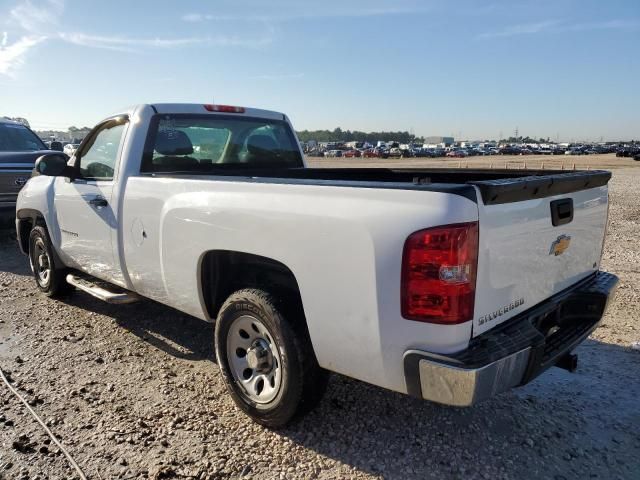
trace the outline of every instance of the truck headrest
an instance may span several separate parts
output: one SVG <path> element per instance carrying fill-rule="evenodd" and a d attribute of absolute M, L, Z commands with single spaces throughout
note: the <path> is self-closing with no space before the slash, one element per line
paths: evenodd
<path fill-rule="evenodd" d="M 267 135 L 257 134 L 250 136 L 247 141 L 247 149 L 250 153 L 255 154 L 263 154 L 265 153 L 274 154 L 278 147 L 276 143 L 273 138 Z"/>
<path fill-rule="evenodd" d="M 188 136 L 183 131 L 177 130 L 158 130 L 155 146 L 155 150 L 160 154 L 165 156 L 184 155 L 191 155 L 194 151 L 193 146 Z"/>

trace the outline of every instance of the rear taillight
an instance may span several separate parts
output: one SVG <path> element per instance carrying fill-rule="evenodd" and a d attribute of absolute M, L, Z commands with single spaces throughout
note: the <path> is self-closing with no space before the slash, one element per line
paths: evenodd
<path fill-rule="evenodd" d="M 213 112 L 234 113 L 245 113 L 245 108 L 236 106 L 224 105 L 205 104 L 204 107 L 207 111 Z"/>
<path fill-rule="evenodd" d="M 473 316 L 478 252 L 478 222 L 466 223 L 442 226 L 423 230 L 411 234 L 405 242 L 403 254 L 401 290 L 401 300 L 402 316 L 407 319 L 438 324 L 456 324 L 471 320 Z"/>

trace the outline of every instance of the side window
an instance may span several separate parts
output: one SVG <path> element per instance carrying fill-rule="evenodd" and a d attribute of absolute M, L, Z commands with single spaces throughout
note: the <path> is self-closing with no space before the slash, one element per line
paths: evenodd
<path fill-rule="evenodd" d="M 79 166 L 81 178 L 91 179 L 108 180 L 113 179 L 114 171 L 117 160 L 118 151 L 126 123 L 108 124 L 100 130 L 82 154 Z"/>

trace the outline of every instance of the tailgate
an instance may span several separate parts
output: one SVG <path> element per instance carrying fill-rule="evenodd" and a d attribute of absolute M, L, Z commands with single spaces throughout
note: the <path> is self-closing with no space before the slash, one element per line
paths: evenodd
<path fill-rule="evenodd" d="M 517 314 L 530 308 L 595 272 L 599 267 L 607 220 L 609 172 L 576 172 L 501 180 L 472 182 L 478 189 L 482 198 L 479 202 L 479 251 L 473 329 L 473 337 L 483 333 Z"/>

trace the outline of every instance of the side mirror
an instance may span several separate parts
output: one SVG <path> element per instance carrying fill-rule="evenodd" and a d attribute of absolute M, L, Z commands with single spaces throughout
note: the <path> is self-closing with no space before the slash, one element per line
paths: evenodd
<path fill-rule="evenodd" d="M 50 153 L 40 156 L 35 163 L 35 170 L 38 174 L 48 176 L 60 176 L 72 178 L 74 170 L 73 168 L 67 165 L 69 158 L 65 153 Z"/>

